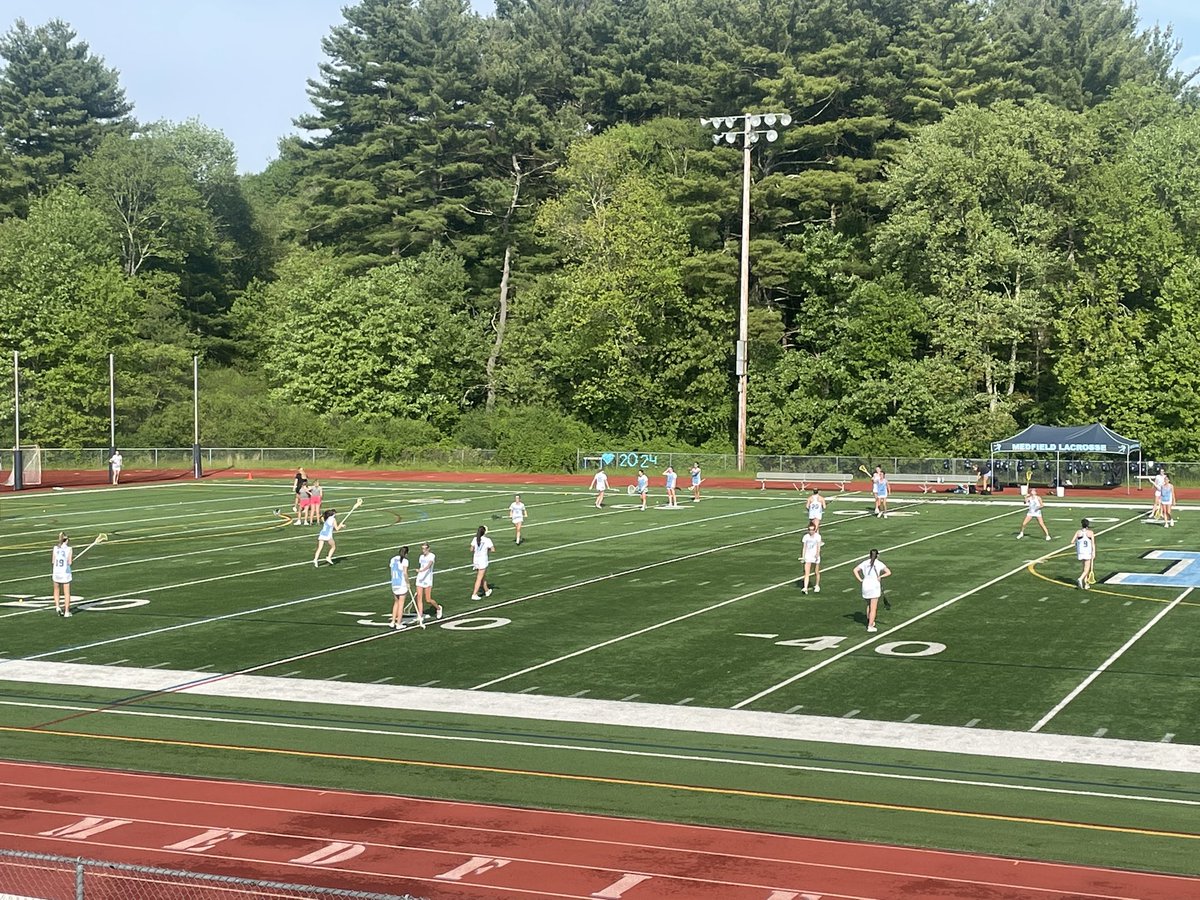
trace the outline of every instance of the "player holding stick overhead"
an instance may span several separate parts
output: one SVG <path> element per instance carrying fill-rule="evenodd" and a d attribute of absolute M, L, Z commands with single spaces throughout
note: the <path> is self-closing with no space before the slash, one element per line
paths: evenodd
<path fill-rule="evenodd" d="M 483 597 L 491 596 L 492 590 L 486 579 L 486 573 L 489 563 L 489 554 L 496 549 L 491 539 L 487 537 L 487 526 L 480 525 L 470 545 L 473 557 L 472 566 L 476 574 L 474 587 L 471 600 L 476 601 L 480 600 L 480 587 L 484 590 Z"/>
<path fill-rule="evenodd" d="M 408 546 L 402 546 L 390 561 L 389 568 L 392 592 L 394 598 L 390 624 L 393 629 L 401 629 L 403 625 L 403 611 L 409 596 L 408 575 Z"/>
<path fill-rule="evenodd" d="M 515 497 L 509 508 L 509 517 L 513 524 L 515 532 L 515 542 L 518 546 L 522 543 L 521 532 L 523 523 L 527 515 L 526 507 L 518 493 Z"/>
<path fill-rule="evenodd" d="M 1081 521 L 1081 527 L 1076 532 L 1073 537 L 1077 558 L 1082 564 L 1081 574 L 1076 580 L 1077 585 L 1080 589 L 1087 590 L 1090 584 L 1094 582 L 1094 561 L 1097 551 L 1096 539 L 1088 519 L 1084 517 Z"/>
<path fill-rule="evenodd" d="M 343 528 L 344 524 L 336 522 L 336 509 L 331 509 L 324 512 L 322 526 L 318 538 L 318 545 L 313 560 L 314 567 L 318 567 L 320 555 L 325 544 L 328 543 L 327 562 L 332 565 L 334 561 L 333 557 L 336 547 L 334 537 L 335 532 Z"/>
<path fill-rule="evenodd" d="M 57 614 L 69 618 L 72 614 L 70 609 L 73 553 L 68 536 L 64 533 L 59 533 L 57 542 L 52 550 L 52 574 L 54 606 Z M 60 604 L 60 589 L 62 593 L 62 600 Z"/>
<path fill-rule="evenodd" d="M 419 566 L 416 578 L 416 592 L 415 597 L 417 612 L 417 622 L 420 628 L 424 628 L 424 607 L 426 603 L 436 609 L 436 618 L 441 619 L 443 615 L 443 607 L 431 598 L 436 557 L 429 544 L 426 542 L 421 544 L 421 553 L 418 559 Z"/>
<path fill-rule="evenodd" d="M 702 475 L 701 468 L 698 461 L 694 461 L 690 471 L 690 475 L 692 498 L 692 502 L 696 503 L 700 502 L 700 488 L 703 480 Z"/>
<path fill-rule="evenodd" d="M 872 633 L 877 632 L 876 621 L 877 607 L 882 594 L 882 578 L 892 575 L 890 570 L 879 558 L 879 550 L 871 549 L 867 560 L 862 561 L 853 571 L 855 578 L 861 583 L 862 596 L 867 605 L 867 632 Z"/>
<path fill-rule="evenodd" d="M 827 503 L 826 499 L 820 494 L 819 489 L 814 488 L 806 504 L 807 512 L 810 524 L 818 530 L 820 526 Z"/>
<path fill-rule="evenodd" d="M 1044 504 L 1035 487 L 1030 487 L 1026 496 L 1027 508 L 1027 513 L 1021 525 L 1017 538 L 1019 539 L 1025 537 L 1025 528 L 1031 520 L 1036 520 L 1044 534 L 1046 542 L 1052 540 L 1047 528 L 1043 519 L 1043 508 Z"/>
<path fill-rule="evenodd" d="M 603 501 L 605 493 L 609 487 L 607 473 L 601 468 L 593 478 L 589 489 L 597 492 L 595 503 L 595 507 L 599 509 L 603 507 Z"/>
<path fill-rule="evenodd" d="M 667 505 L 670 508 L 678 508 L 676 491 L 677 481 L 677 474 L 672 466 L 668 466 L 666 470 L 662 473 L 665 478 L 665 485 L 668 502 Z"/>
<path fill-rule="evenodd" d="M 802 593 L 808 593 L 810 576 L 815 576 L 814 585 L 814 593 L 820 593 L 820 553 L 824 541 L 818 530 L 817 523 L 814 521 L 809 523 L 807 532 L 802 538 L 803 549 L 801 558 L 804 563 L 804 572 Z"/>
<path fill-rule="evenodd" d="M 890 489 L 885 473 L 881 466 L 876 466 L 872 479 L 872 487 L 875 500 L 874 516 L 888 518 L 887 505 Z"/>

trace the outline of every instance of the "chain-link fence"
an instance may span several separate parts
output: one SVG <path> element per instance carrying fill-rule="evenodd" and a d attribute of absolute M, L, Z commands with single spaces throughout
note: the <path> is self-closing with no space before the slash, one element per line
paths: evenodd
<path fill-rule="evenodd" d="M 420 900 L 412 895 L 394 895 L 272 882 L 25 852 L 0 850 L 0 897 L 18 900 L 245 900 L 249 897 L 282 900 Z"/>

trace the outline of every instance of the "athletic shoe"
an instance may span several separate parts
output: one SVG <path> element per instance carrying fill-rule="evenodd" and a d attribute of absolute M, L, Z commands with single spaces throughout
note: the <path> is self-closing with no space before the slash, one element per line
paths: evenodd
<path fill-rule="evenodd" d="M 485 590 L 485 592 L 484 596 L 486 597 L 490 597 L 493 591 L 490 587 Z"/>
<path fill-rule="evenodd" d="M 1050 535 L 1046 535 L 1045 538 L 1046 541 L 1052 541 L 1053 539 Z"/>
<path fill-rule="evenodd" d="M 1082 575 L 1076 579 L 1077 587 L 1081 589 L 1085 589 L 1084 581 Z"/>
<path fill-rule="evenodd" d="M 440 620 L 443 616 L 443 607 L 439 605 L 436 612 L 436 619 Z"/>
<path fill-rule="evenodd" d="M 885 513 L 881 516 L 884 518 L 888 518 L 889 517 L 889 513 Z"/>
<path fill-rule="evenodd" d="M 878 629 L 877 628 L 877 627 L 873 625 L 869 625 L 867 628 L 867 632 L 870 633 L 876 633 Z"/>
<path fill-rule="evenodd" d="M 61 608 L 56 608 L 56 614 L 61 617 L 65 614 Z"/>
<path fill-rule="evenodd" d="M 313 566 L 315 567 L 319 567 L 319 562 L 318 560 L 314 560 L 313 562 Z"/>
<path fill-rule="evenodd" d="M 813 589 L 815 593 L 819 593 L 821 589 L 820 588 L 819 584 L 818 584 Z"/>
<path fill-rule="evenodd" d="M 808 588 L 803 586 L 801 590 L 803 594 L 807 594 L 808 592 Z"/>
<path fill-rule="evenodd" d="M 1023 532 L 1019 532 L 1017 536 L 1016 537 L 1017 539 L 1021 539 L 1025 537 L 1025 535 Z"/>
<path fill-rule="evenodd" d="M 422 629 L 425 629 L 425 623 L 423 617 L 419 617 L 417 621 L 418 626 Z"/>
<path fill-rule="evenodd" d="M 473 594 L 470 599 L 473 601 L 478 601 L 482 598 L 477 594 Z"/>
<path fill-rule="evenodd" d="M 66 617 L 70 617 L 72 616 L 72 612 L 68 609 L 64 611 L 63 616 Z"/>

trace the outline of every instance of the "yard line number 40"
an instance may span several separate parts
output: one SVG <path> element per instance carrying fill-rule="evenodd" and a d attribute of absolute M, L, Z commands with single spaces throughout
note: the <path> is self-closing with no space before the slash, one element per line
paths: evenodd
<path fill-rule="evenodd" d="M 843 635 L 837 636 L 826 635 L 822 636 L 775 640 L 781 636 L 777 634 L 744 633 L 737 636 L 770 640 L 777 646 L 794 647 L 809 651 L 823 651 L 837 649 L 848 637 Z M 948 649 L 944 643 L 906 640 L 881 643 L 873 648 L 876 653 L 887 656 L 908 657 L 923 657 L 936 655 Z"/>

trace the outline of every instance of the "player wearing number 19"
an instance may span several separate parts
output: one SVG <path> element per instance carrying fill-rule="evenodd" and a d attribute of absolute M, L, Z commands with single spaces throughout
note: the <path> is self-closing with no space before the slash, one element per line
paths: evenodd
<path fill-rule="evenodd" d="M 70 546 L 68 536 L 64 533 L 60 533 L 57 541 L 52 550 L 52 571 L 53 593 L 55 609 L 60 616 L 68 617 L 72 615 L 70 611 L 73 551 Z M 62 593 L 62 602 L 60 605 L 60 588 Z"/>

